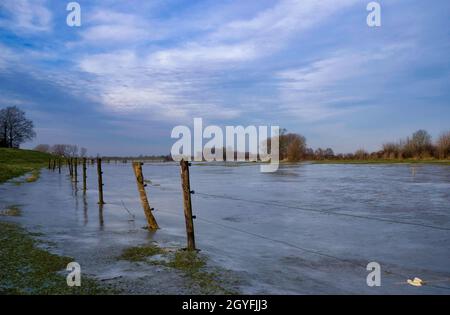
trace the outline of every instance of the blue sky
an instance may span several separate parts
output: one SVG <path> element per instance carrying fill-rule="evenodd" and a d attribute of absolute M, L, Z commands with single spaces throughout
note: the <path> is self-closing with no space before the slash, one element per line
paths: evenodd
<path fill-rule="evenodd" d="M 353 151 L 357 149 L 377 150 L 383 142 L 400 139 L 421 128 L 426 129 L 435 137 L 441 132 L 450 129 L 450 29 L 449 24 L 450 2 L 445 0 L 424 1 L 406 0 L 381 1 L 382 26 L 370 29 L 366 23 L 366 0 L 278 1 L 273 0 L 217 1 L 158 0 L 154 1 L 78 1 L 82 11 L 82 27 L 68 27 L 66 21 L 68 0 L 8 0 L 0 2 L 0 107 L 16 105 L 25 110 L 36 126 L 37 138 L 25 147 L 32 147 L 39 143 L 73 143 L 87 147 L 90 154 L 167 154 L 175 140 L 170 138 L 171 129 L 178 124 L 192 125 L 193 117 L 203 117 L 204 124 L 231 125 L 278 125 L 306 136 L 309 147 L 331 147 L 337 152 Z"/>

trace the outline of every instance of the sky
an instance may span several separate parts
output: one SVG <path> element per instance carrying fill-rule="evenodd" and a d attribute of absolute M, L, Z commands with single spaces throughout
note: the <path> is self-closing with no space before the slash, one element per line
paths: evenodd
<path fill-rule="evenodd" d="M 3 0 L 0 4 L 0 108 L 15 105 L 26 111 L 28 117 L 34 121 L 37 137 L 23 147 L 31 148 L 40 143 L 71 143 L 88 148 L 88 154 L 115 155 L 168 154 L 175 139 L 170 138 L 172 129 L 178 125 L 192 126 L 194 117 L 203 118 L 204 125 L 276 125 L 305 136 L 309 147 L 330 147 L 336 152 L 350 152 L 361 148 L 371 151 L 380 149 L 382 143 L 401 139 L 420 129 L 426 129 L 435 138 L 442 132 L 450 129 L 450 1 L 390 0 L 381 2 L 381 27 L 369 27 L 366 21 L 368 0 L 245 0 L 150 0 L 142 1 L 80 0 L 81 27 L 69 27 L 66 22 L 68 0 Z"/>

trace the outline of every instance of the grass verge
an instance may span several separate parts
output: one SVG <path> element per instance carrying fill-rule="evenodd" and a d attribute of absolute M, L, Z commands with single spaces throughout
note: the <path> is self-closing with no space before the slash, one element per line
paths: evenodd
<path fill-rule="evenodd" d="M 0 216 L 21 216 L 22 212 L 22 211 L 19 205 L 9 205 L 11 206 L 7 206 L 1 210 L 0 211 Z"/>
<path fill-rule="evenodd" d="M 229 288 L 224 278 L 224 271 L 217 268 L 213 271 L 207 270 L 207 258 L 195 251 L 177 250 L 176 251 L 158 247 L 155 243 L 150 245 L 138 246 L 125 249 L 122 254 L 118 259 L 134 262 L 143 262 L 155 265 L 164 266 L 182 272 L 188 280 L 188 285 L 200 294 L 236 294 L 239 293 Z M 158 256 L 158 259 L 154 259 L 154 256 Z"/>
<path fill-rule="evenodd" d="M 60 273 L 58 272 L 65 270 L 68 263 L 74 260 L 71 258 L 52 254 L 45 250 L 37 247 L 37 241 L 32 238 L 30 234 L 16 224 L 5 222 L 0 222 L 0 295 L 9 294 L 53 294 L 106 294 L 115 293 L 112 289 L 102 286 L 96 281 L 82 276 L 80 287 L 69 287 L 66 282 L 66 272 Z"/>
<path fill-rule="evenodd" d="M 0 148 L 0 184 L 12 178 L 17 177 L 29 172 L 33 172 L 31 176 L 25 181 L 30 182 L 37 180 L 39 176 L 38 170 L 48 164 L 48 159 L 52 158 L 52 155 L 45 153 L 29 150 L 14 149 L 4 148 Z"/>

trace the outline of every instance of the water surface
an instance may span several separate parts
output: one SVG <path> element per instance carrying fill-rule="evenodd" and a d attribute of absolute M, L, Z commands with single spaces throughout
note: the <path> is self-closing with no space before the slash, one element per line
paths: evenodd
<path fill-rule="evenodd" d="M 211 264 L 231 270 L 241 278 L 239 288 L 244 293 L 285 293 L 289 294 L 354 293 L 374 294 L 387 293 L 450 293 L 450 167 L 438 165 L 353 165 L 313 164 L 283 165 L 277 173 L 259 173 L 259 165 L 249 164 L 234 167 L 220 165 L 194 164 L 191 168 L 191 189 L 195 190 L 192 201 L 195 216 L 196 245 L 209 257 Z M 64 170 L 62 175 L 43 169 L 39 182 L 19 186 L 9 183 L 0 186 L 0 200 L 2 204 L 22 204 L 23 216 L 15 219 L 33 231 L 44 232 L 55 244 L 54 251 L 74 257 L 89 274 L 97 275 L 130 272 L 140 273 L 132 268 L 119 267 L 115 258 L 123 248 L 155 240 L 163 246 L 185 246 L 185 235 L 179 167 L 176 163 L 151 163 L 143 165 L 144 176 L 152 181 L 147 188 L 151 205 L 161 229 L 153 234 L 141 228 L 147 223 L 140 205 L 133 171 L 130 164 L 104 164 L 104 198 L 107 204 L 101 209 L 97 204 L 97 188 L 96 167 L 88 167 L 88 190 L 86 195 L 72 184 Z M 366 265 L 371 261 L 379 262 L 382 270 L 382 287 L 372 288 L 366 285 Z M 404 284 L 406 279 L 415 277 L 429 281 L 428 285 L 418 288 Z"/>

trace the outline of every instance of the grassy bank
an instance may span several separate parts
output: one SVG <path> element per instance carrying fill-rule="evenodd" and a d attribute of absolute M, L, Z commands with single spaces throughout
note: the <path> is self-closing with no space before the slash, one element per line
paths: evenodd
<path fill-rule="evenodd" d="M 68 263 L 73 261 L 71 257 L 57 256 L 39 247 L 39 241 L 35 240 L 32 235 L 18 225 L 13 223 L 0 221 L 0 295 L 7 294 L 103 294 L 112 293 L 113 291 L 100 285 L 96 281 L 83 277 L 81 287 L 69 287 L 66 282 L 66 273 L 65 269 Z M 28 150 L 0 148 L 0 183 L 27 173 L 31 172 L 30 176 L 26 178 L 24 182 L 35 182 L 39 177 L 39 169 L 48 165 L 48 159 L 53 157 L 49 154 Z M 20 205 L 13 205 L 0 209 L 0 217 L 12 217 L 21 215 Z"/>
<path fill-rule="evenodd" d="M 189 286 L 198 294 L 239 294 L 233 287 L 236 280 L 228 274 L 226 270 L 215 268 L 208 268 L 207 263 L 207 258 L 199 253 L 192 251 L 167 249 L 159 247 L 154 243 L 149 245 L 139 246 L 127 248 L 118 259 L 138 263 L 138 262 L 161 266 L 182 272 L 187 280 Z"/>
<path fill-rule="evenodd" d="M 113 293 L 114 291 L 100 285 L 94 280 L 82 277 L 81 287 L 69 287 L 66 282 L 66 275 L 69 273 L 65 269 L 68 263 L 73 261 L 73 258 L 54 255 L 45 250 L 38 247 L 38 242 L 26 231 L 15 224 L 7 222 L 0 222 L 0 240 L 1 244 L 0 249 L 0 295 L 5 294 L 104 294 Z"/>
<path fill-rule="evenodd" d="M 29 150 L 14 149 L 4 148 L 0 148 L 0 184 L 12 178 L 20 176 L 28 172 L 34 171 L 34 179 L 38 176 L 37 170 L 47 165 L 48 165 L 48 159 L 52 157 L 50 154 Z"/>

